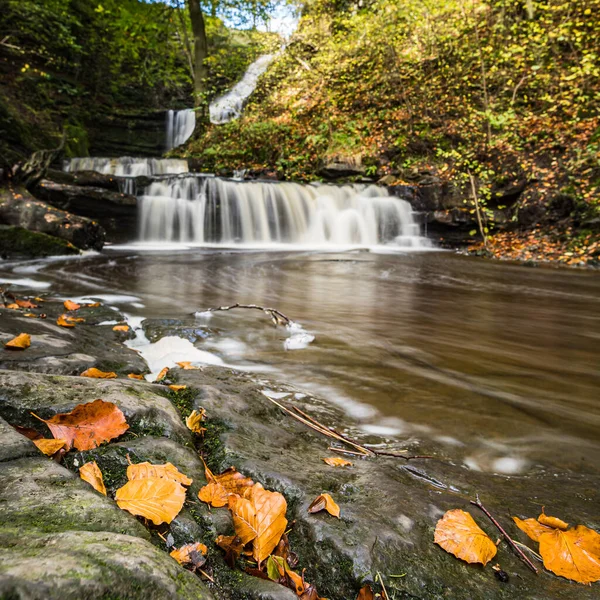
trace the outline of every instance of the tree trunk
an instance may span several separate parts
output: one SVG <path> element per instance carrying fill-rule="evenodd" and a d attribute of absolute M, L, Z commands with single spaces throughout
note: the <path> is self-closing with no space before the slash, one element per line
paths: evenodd
<path fill-rule="evenodd" d="M 201 109 L 197 112 L 197 116 L 200 120 L 205 121 L 207 117 L 207 97 L 206 99 L 208 70 L 205 64 L 205 61 L 208 55 L 208 48 L 204 18 L 199 0 L 188 0 L 188 4 L 194 39 L 194 86 L 195 106 Z"/>

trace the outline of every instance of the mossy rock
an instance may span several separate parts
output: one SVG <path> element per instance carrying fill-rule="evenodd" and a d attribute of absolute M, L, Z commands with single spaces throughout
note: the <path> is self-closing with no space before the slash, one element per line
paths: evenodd
<path fill-rule="evenodd" d="M 23 258 L 38 258 L 56 255 L 72 255 L 79 254 L 79 250 L 69 242 L 43 233 L 34 232 L 20 227 L 6 226 L 0 226 L 0 257 L 4 259 Z"/>

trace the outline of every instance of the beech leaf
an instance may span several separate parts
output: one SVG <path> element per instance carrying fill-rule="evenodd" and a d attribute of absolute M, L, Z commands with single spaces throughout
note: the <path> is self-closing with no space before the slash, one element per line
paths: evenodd
<path fill-rule="evenodd" d="M 200 489 L 198 496 L 200 500 L 216 508 L 225 507 L 228 503 L 228 493 L 223 486 L 218 483 L 210 482 L 207 485 Z"/>
<path fill-rule="evenodd" d="M 374 594 L 372 589 L 370 585 L 366 584 L 360 590 L 356 600 L 374 600 Z"/>
<path fill-rule="evenodd" d="M 154 382 L 155 383 L 159 382 L 165 379 L 169 372 L 169 368 L 168 367 L 164 367 L 159 373 Z"/>
<path fill-rule="evenodd" d="M 75 323 L 83 321 L 83 319 L 79 320 L 68 316 L 68 315 L 63 314 L 58 317 L 57 321 L 57 325 L 68 328 L 69 328 L 75 327 Z"/>
<path fill-rule="evenodd" d="M 102 473 L 95 460 L 90 462 L 86 463 L 81 467 L 79 469 L 81 479 L 87 482 L 97 491 L 106 496 L 107 492 L 103 479 Z"/>
<path fill-rule="evenodd" d="M 202 566 L 207 559 L 198 560 L 195 554 L 203 557 L 207 554 L 208 550 L 205 544 L 198 542 L 197 543 L 187 544 L 170 552 L 170 556 L 174 558 L 181 565 L 192 563 L 196 566 Z"/>
<path fill-rule="evenodd" d="M 80 374 L 80 376 L 84 377 L 106 379 L 112 379 L 117 378 L 117 374 L 114 372 L 104 372 L 95 368 L 89 368 Z"/>
<path fill-rule="evenodd" d="M 5 348 L 11 350 L 23 350 L 27 349 L 30 345 L 31 341 L 30 334 L 22 333 L 17 336 L 9 341 L 5 343 Z"/>
<path fill-rule="evenodd" d="M 173 384 L 168 386 L 172 391 L 177 392 L 187 389 L 187 385 L 179 385 Z"/>
<path fill-rule="evenodd" d="M 185 421 L 188 428 L 194 433 L 203 434 L 206 430 L 202 425 L 206 415 L 206 411 L 202 408 L 200 412 L 193 410 Z"/>
<path fill-rule="evenodd" d="M 138 380 L 144 380 L 144 376 L 140 374 L 130 373 L 128 374 L 128 378 Z"/>
<path fill-rule="evenodd" d="M 64 306 L 67 311 L 75 311 L 82 307 L 81 306 L 81 305 L 74 302 L 70 300 L 66 300 L 65 302 L 64 300 Z"/>
<path fill-rule="evenodd" d="M 253 480 L 239 472 L 232 466 L 222 473 L 218 475 L 210 474 L 215 482 L 221 484 L 228 493 L 237 494 L 244 496 L 247 491 L 255 485 Z M 211 480 L 207 474 L 207 481 Z"/>
<path fill-rule="evenodd" d="M 237 536 L 227 536 L 219 535 L 214 542 L 225 551 L 225 561 L 230 568 L 234 568 L 236 562 L 242 552 L 244 545 L 241 539 Z"/>
<path fill-rule="evenodd" d="M 125 433 L 129 427 L 122 412 L 115 404 L 98 399 L 92 402 L 76 406 L 70 413 L 58 414 L 47 420 L 39 419 L 47 424 L 56 439 L 65 439 L 68 451 L 73 446 L 78 450 L 90 450 Z"/>
<path fill-rule="evenodd" d="M 189 478 L 178 470 L 173 464 L 169 463 L 159 465 L 155 465 L 147 462 L 129 465 L 127 469 L 127 476 L 129 480 L 135 480 L 147 478 L 161 478 L 171 480 L 187 486 L 191 485 L 193 480 Z"/>
<path fill-rule="evenodd" d="M 174 519 L 181 510 L 185 501 L 185 488 L 179 483 L 170 479 L 165 479 L 157 477 L 130 480 L 116 492 L 115 499 L 119 507 L 135 515 L 150 519 L 156 526 L 164 522 L 169 523 Z"/>
<path fill-rule="evenodd" d="M 453 555 L 466 562 L 487 564 L 497 553 L 496 545 L 489 537 L 477 524 L 469 513 L 459 509 L 455 509 L 446 512 L 436 525 L 434 537 L 434 542 Z"/>
<path fill-rule="evenodd" d="M 335 517 L 340 518 L 340 508 L 330 495 L 327 493 L 323 493 L 316 498 L 311 504 L 308 509 L 308 513 L 316 513 L 325 510 L 330 514 Z"/>
<path fill-rule="evenodd" d="M 66 445 L 66 439 L 34 439 L 33 442 L 38 448 L 41 451 L 48 456 L 52 456 Z"/>
<path fill-rule="evenodd" d="M 345 459 L 338 457 L 331 457 L 327 458 L 323 458 L 322 460 L 327 464 L 334 467 L 339 467 L 352 466 L 353 463 Z"/>

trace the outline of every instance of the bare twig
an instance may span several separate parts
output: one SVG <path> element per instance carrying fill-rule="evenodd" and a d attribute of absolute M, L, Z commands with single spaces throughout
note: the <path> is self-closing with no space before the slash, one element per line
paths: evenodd
<path fill-rule="evenodd" d="M 198 569 L 199 574 L 200 573 L 210 581 L 213 583 L 215 582 L 215 581 L 212 576 L 211 576 L 203 570 L 202 569 Z"/>
<path fill-rule="evenodd" d="M 478 224 L 484 243 L 485 250 L 488 250 L 488 240 L 483 225 L 480 212 L 480 209 L 477 192 L 473 175 L 469 173 L 470 182 L 472 191 L 473 198 L 475 205 Z"/>
<path fill-rule="evenodd" d="M 346 449 L 342 448 L 338 448 L 333 446 L 329 446 L 328 449 L 329 450 L 340 453 L 344 454 L 348 454 L 358 456 L 365 456 L 364 453 Z"/>
<path fill-rule="evenodd" d="M 508 534 L 496 520 L 483 505 L 480 500 L 478 494 L 475 501 L 471 500 L 470 503 L 481 509 L 498 529 L 508 543 L 514 550 L 521 559 L 534 573 L 538 574 L 538 570 L 535 566 L 517 545 Z"/>
<path fill-rule="evenodd" d="M 386 456 L 400 458 L 407 460 L 418 459 L 432 459 L 437 457 L 430 455 L 411 455 L 407 456 L 400 453 L 407 451 L 405 450 L 394 452 L 373 450 L 374 453 L 379 456 Z"/>
<path fill-rule="evenodd" d="M 237 303 L 230 306 L 213 307 L 199 311 L 197 313 L 208 312 L 227 311 L 238 308 L 245 309 L 253 309 L 262 311 L 271 318 L 275 325 L 280 325 L 287 326 L 293 322 L 285 315 L 278 310 L 273 308 L 264 307 L 253 304 L 243 304 Z"/>
<path fill-rule="evenodd" d="M 541 562 L 543 562 L 543 559 L 541 555 L 540 555 L 534 550 L 526 545 L 519 542 L 515 540 L 513 540 L 515 544 L 521 548 L 530 552 L 535 558 Z"/>

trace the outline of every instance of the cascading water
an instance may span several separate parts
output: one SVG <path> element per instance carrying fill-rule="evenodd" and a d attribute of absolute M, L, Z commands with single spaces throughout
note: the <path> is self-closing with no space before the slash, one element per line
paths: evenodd
<path fill-rule="evenodd" d="M 166 140 L 167 150 L 175 148 L 185 143 L 194 132 L 196 124 L 196 116 L 193 109 L 186 109 L 178 111 L 169 110 L 167 113 Z"/>
<path fill-rule="evenodd" d="M 372 185 L 304 185 L 293 183 L 239 182 L 212 177 L 197 177 L 187 176 L 153 182 L 140 197 L 140 240 L 144 242 L 178 242 L 196 244 L 267 246 L 278 244 L 291 244 L 309 247 L 324 246 L 353 246 L 366 247 L 389 244 L 405 247 L 428 247 L 428 241 L 421 236 L 408 202 L 388 195 L 387 189 Z"/>
<path fill-rule="evenodd" d="M 260 56 L 254 63 L 252 63 L 248 68 L 242 79 L 228 92 L 211 103 L 209 109 L 210 115 L 210 119 L 213 124 L 222 124 L 238 118 L 241 114 L 246 100 L 252 93 L 256 87 L 259 76 L 264 73 L 275 56 L 271 54 Z"/>
<path fill-rule="evenodd" d="M 85 170 L 90 170 L 105 174 L 129 177 L 164 175 L 187 173 L 189 170 L 187 160 L 177 159 L 141 158 L 131 157 L 109 158 L 85 157 L 82 158 L 74 158 L 67 160 L 63 163 L 63 170 L 67 172 L 73 172 Z"/>

